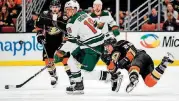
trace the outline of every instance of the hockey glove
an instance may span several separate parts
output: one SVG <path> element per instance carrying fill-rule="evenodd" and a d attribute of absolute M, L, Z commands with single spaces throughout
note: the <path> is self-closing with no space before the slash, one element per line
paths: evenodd
<path fill-rule="evenodd" d="M 110 55 L 108 54 L 104 54 L 104 52 L 101 56 L 101 60 L 107 65 L 109 65 L 111 61 L 112 60 Z"/>
<path fill-rule="evenodd" d="M 42 44 L 42 40 L 44 43 L 46 40 L 45 41 L 45 36 L 43 34 L 39 33 L 37 35 L 37 39 L 38 43 Z"/>
<path fill-rule="evenodd" d="M 130 60 L 128 58 L 124 57 L 123 59 L 117 62 L 116 63 L 117 68 L 121 68 L 122 69 L 126 67 L 126 66 L 130 64 Z"/>

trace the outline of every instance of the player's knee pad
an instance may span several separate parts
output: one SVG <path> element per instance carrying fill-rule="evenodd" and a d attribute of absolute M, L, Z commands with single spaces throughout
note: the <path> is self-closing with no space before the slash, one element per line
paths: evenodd
<path fill-rule="evenodd" d="M 151 73 L 146 76 L 144 81 L 145 83 L 148 87 L 152 87 L 157 84 L 157 80 L 153 77 Z"/>

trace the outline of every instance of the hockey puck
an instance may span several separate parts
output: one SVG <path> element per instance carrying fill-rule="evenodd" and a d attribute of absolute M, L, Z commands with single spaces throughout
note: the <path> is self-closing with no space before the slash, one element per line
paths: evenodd
<path fill-rule="evenodd" d="M 21 45 L 24 43 L 21 39 L 19 42 L 20 46 Z"/>
<path fill-rule="evenodd" d="M 5 89 L 9 89 L 9 85 L 5 85 Z"/>

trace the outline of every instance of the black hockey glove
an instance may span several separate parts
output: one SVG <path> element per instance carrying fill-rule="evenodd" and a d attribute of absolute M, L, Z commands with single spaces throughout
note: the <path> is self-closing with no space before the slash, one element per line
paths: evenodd
<path fill-rule="evenodd" d="M 112 60 L 110 55 L 108 54 L 104 54 L 104 52 L 101 56 L 101 60 L 107 65 L 109 65 L 111 60 Z"/>
<path fill-rule="evenodd" d="M 130 60 L 128 58 L 124 57 L 123 59 L 117 62 L 116 63 L 117 68 L 123 69 L 124 68 L 128 65 L 130 64 Z"/>
<path fill-rule="evenodd" d="M 42 41 L 45 42 L 45 36 L 39 32 L 38 34 L 37 32 L 37 39 L 38 43 L 42 44 Z"/>

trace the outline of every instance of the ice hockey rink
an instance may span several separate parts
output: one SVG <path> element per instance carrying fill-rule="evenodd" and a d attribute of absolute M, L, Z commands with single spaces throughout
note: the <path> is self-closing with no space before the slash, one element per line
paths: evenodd
<path fill-rule="evenodd" d="M 140 77 L 140 81 L 136 88 L 130 93 L 129 94 L 125 92 L 125 89 L 128 82 L 128 76 L 126 71 L 121 71 L 124 76 L 124 77 L 120 90 L 118 93 L 114 92 L 111 91 L 111 84 L 100 81 L 92 80 L 85 80 L 85 76 L 84 78 L 85 94 L 81 95 L 70 95 L 66 94 L 65 90 L 66 88 L 69 84 L 67 76 L 64 71 L 63 67 L 58 66 L 57 69 L 58 74 L 59 78 L 58 84 L 56 88 L 52 88 L 50 84 L 50 77 L 47 71 L 46 70 L 44 71 L 25 85 L 21 88 L 11 89 L 4 89 L 4 86 L 7 84 L 15 85 L 24 82 L 28 78 L 33 75 L 42 68 L 43 68 L 43 66 L 39 67 L 31 67 L 29 66 L 25 67 L 19 66 L 15 66 L 17 67 L 0 67 L 0 101 L 179 101 L 179 79 L 178 81 L 179 73 L 179 67 L 168 67 L 165 73 L 158 84 L 154 87 L 152 88 L 148 88 L 148 87 L 144 85 L 143 81 Z M 96 70 L 104 69 L 106 68 L 101 66 L 101 67 L 97 66 Z"/>

